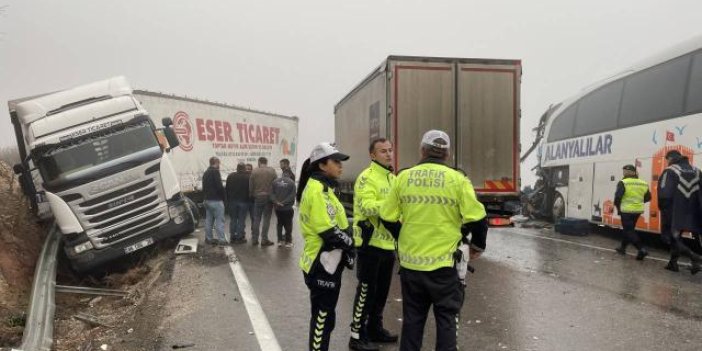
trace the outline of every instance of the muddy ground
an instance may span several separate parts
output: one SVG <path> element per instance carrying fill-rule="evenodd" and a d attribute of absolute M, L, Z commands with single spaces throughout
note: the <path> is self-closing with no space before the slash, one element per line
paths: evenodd
<path fill-rule="evenodd" d="M 94 272 L 88 275 L 74 273 L 60 253 L 57 277 L 57 284 L 64 285 L 118 289 L 127 293 L 126 297 L 95 296 L 57 293 L 53 350 L 79 351 L 100 350 L 104 344 L 107 350 L 155 350 L 159 341 L 156 337 L 166 290 L 164 286 L 170 279 L 174 264 L 173 250 L 177 241 L 172 240 L 144 250 L 110 267 L 108 272 Z M 24 197 L 10 167 L 0 160 L 0 347 L 16 347 L 20 345 L 24 326 L 35 265 L 48 229 L 48 224 L 40 224 L 33 214 L 28 200 Z M 93 322 L 86 322 L 75 318 L 79 314 L 90 316 Z"/>
<path fill-rule="evenodd" d="M 169 283 L 175 261 L 173 251 L 176 241 L 162 243 L 157 247 L 148 249 L 120 264 L 120 267 L 111 267 L 111 272 L 106 274 L 97 274 L 81 277 L 69 274 L 60 274 L 57 283 L 64 285 L 89 286 L 122 290 L 129 294 L 125 297 L 93 296 L 57 293 L 56 298 L 55 336 L 54 349 L 59 351 L 78 350 L 100 350 L 104 344 L 107 350 L 135 351 L 140 350 L 156 350 L 159 341 L 157 329 L 162 316 L 163 307 L 166 302 L 166 291 L 165 284 Z M 79 314 L 91 316 L 94 322 L 86 322 L 75 318 Z"/>
<path fill-rule="evenodd" d="M 21 338 L 28 298 L 36 260 L 40 252 L 46 230 L 35 218 L 32 213 L 29 202 L 23 195 L 10 166 L 0 161 L 0 345 L 18 345 Z"/>

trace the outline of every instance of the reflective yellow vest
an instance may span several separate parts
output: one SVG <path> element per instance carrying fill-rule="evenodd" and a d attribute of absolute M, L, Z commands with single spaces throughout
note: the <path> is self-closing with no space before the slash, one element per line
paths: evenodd
<path fill-rule="evenodd" d="M 475 222 L 486 217 L 484 206 L 477 199 L 471 181 L 462 174 L 442 164 L 432 163 L 422 163 L 416 166 L 403 171 L 398 175 L 389 195 L 381 207 L 380 217 L 387 221 L 395 222 L 402 218 L 402 226 L 398 242 L 398 254 L 401 266 L 408 269 L 420 271 L 431 271 L 444 267 L 453 267 L 453 255 L 462 236 L 460 228 L 463 223 Z"/>
<path fill-rule="evenodd" d="M 368 245 L 387 250 L 395 250 L 395 241 L 391 234 L 383 227 L 378 218 L 378 213 L 382 203 L 389 193 L 392 183 L 394 183 L 395 177 L 390 170 L 383 167 L 375 162 L 371 162 L 370 166 L 363 171 L 357 178 L 354 187 L 354 242 L 357 247 L 362 245 L 361 228 L 357 225 L 362 221 L 368 220 L 372 223 L 374 230 Z"/>
<path fill-rule="evenodd" d="M 349 225 L 343 206 L 338 200 L 331 187 L 326 186 L 321 182 L 315 179 L 310 178 L 303 192 L 300 203 L 299 216 L 302 235 L 305 242 L 302 254 L 299 261 L 299 266 L 305 273 L 309 273 L 311 266 L 316 259 L 323 244 L 323 239 L 319 234 L 328 230 L 336 226 L 343 230 L 347 229 Z"/>
<path fill-rule="evenodd" d="M 646 181 L 636 178 L 624 178 L 622 181 L 624 185 L 625 191 L 621 201 L 621 211 L 624 213 L 644 213 L 644 200 L 645 194 L 649 191 L 649 187 Z"/>

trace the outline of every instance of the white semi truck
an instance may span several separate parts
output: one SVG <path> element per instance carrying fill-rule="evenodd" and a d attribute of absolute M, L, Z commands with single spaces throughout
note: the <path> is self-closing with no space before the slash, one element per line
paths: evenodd
<path fill-rule="evenodd" d="M 22 163 L 15 166 L 15 172 L 19 174 L 24 191 L 31 197 L 40 216 L 53 216 L 63 235 L 64 249 L 73 267 L 79 271 L 89 270 L 129 254 L 163 239 L 190 233 L 195 228 L 193 212 L 181 190 L 171 159 L 173 148 L 178 147 L 178 139 L 171 127 L 171 119 L 162 119 L 163 128 L 158 128 L 147 111 L 134 95 L 127 81 L 122 77 L 118 77 L 53 93 L 10 101 L 9 106 Z"/>
<path fill-rule="evenodd" d="M 520 174 L 519 167 L 520 86 L 522 70 L 521 61 L 514 60 L 390 56 L 355 87 L 335 106 L 335 137 L 341 149 L 352 157 L 345 164 L 341 185 L 342 197 L 346 203 L 352 202 L 354 178 L 369 164 L 368 145 L 372 139 L 383 137 L 394 143 L 395 169 L 400 170 L 415 165 L 419 160 L 419 143 L 424 132 L 431 129 L 445 130 L 452 139 L 450 166 L 462 169 L 471 180 L 479 198 L 485 205 L 493 225 L 509 224 L 509 218 L 519 207 Z"/>

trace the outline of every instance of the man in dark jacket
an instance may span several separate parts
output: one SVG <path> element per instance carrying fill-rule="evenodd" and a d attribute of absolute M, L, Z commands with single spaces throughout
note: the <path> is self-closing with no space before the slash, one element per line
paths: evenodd
<path fill-rule="evenodd" d="M 290 161 L 287 159 L 281 159 L 279 163 L 282 173 L 282 175 L 286 176 L 292 180 L 294 183 L 295 179 L 295 174 L 292 170 L 290 166 Z"/>
<path fill-rule="evenodd" d="M 284 246 L 288 248 L 292 248 L 292 223 L 294 212 L 293 206 L 295 202 L 296 188 L 293 178 L 294 174 L 284 172 L 281 176 L 273 181 L 272 186 L 272 190 L 270 198 L 273 204 L 277 220 L 277 234 L 278 246 Z M 283 236 L 283 229 L 285 229 L 285 236 Z"/>
<path fill-rule="evenodd" d="M 204 173 L 202 179 L 202 187 L 204 195 L 206 214 L 205 228 L 206 238 L 206 243 L 215 244 L 225 244 L 226 240 L 224 232 L 224 220 L 225 212 L 224 208 L 225 192 L 219 169 L 220 165 L 220 160 L 216 157 L 211 157 L 209 161 L 210 166 Z M 214 240 L 212 236 L 213 227 L 217 233 L 218 239 Z"/>
<path fill-rule="evenodd" d="M 639 179 L 635 165 L 625 165 L 623 168 L 623 179 L 617 185 L 614 201 L 616 207 L 621 218 L 624 235 L 620 247 L 615 250 L 623 256 L 626 252 L 626 248 L 629 243 L 633 244 L 638 250 L 636 260 L 642 260 L 649 254 L 643 246 L 639 237 L 635 230 L 636 224 L 640 216 L 645 210 L 644 204 L 650 201 L 651 197 L 648 184 L 643 180 Z"/>
<path fill-rule="evenodd" d="M 245 226 L 246 216 L 249 211 L 249 182 L 250 174 L 246 172 L 246 167 L 244 163 L 239 163 L 235 172 L 228 175 L 226 182 L 226 189 L 227 199 L 229 203 L 230 227 L 230 236 L 232 244 L 241 244 L 246 243 L 245 232 Z"/>
<path fill-rule="evenodd" d="M 662 235 L 671 239 L 671 257 L 666 269 L 673 271 L 679 271 L 677 260 L 681 254 L 690 257 L 692 264 L 690 273 L 695 274 L 701 270 L 702 258 L 690 250 L 684 243 L 681 234 L 686 231 L 691 232 L 697 239 L 702 232 L 702 216 L 700 204 L 700 186 L 702 182 L 702 174 L 698 168 L 690 165 L 689 159 L 676 150 L 671 150 L 665 155 L 669 165 L 660 176 L 658 186 L 658 198 L 659 206 L 662 216 Z"/>

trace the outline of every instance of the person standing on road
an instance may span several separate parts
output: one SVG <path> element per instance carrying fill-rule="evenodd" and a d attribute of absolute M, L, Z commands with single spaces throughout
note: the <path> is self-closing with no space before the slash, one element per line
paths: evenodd
<path fill-rule="evenodd" d="M 277 234 L 278 246 L 284 246 L 288 248 L 292 248 L 292 223 L 294 212 L 293 206 L 295 202 L 296 188 L 295 182 L 291 177 L 291 172 L 287 173 L 283 172 L 283 174 L 272 183 L 271 201 L 274 207 L 277 220 L 277 226 L 276 224 Z M 283 237 L 283 229 L 285 229 L 285 234 Z"/>
<path fill-rule="evenodd" d="M 277 178 L 275 170 L 267 165 L 268 161 L 265 157 L 258 158 L 258 168 L 252 171 L 249 184 L 249 191 L 254 200 L 254 209 L 252 229 L 252 245 L 258 245 L 259 241 L 259 233 L 261 238 L 260 246 L 263 247 L 275 244 L 268 239 L 268 233 L 273 207 L 270 198 L 273 181 Z"/>
<path fill-rule="evenodd" d="M 206 243 L 213 244 L 225 244 L 226 240 L 224 232 L 224 220 L 225 212 L 224 208 L 225 192 L 220 173 L 220 160 L 216 157 L 209 158 L 209 167 L 204 173 L 202 179 L 202 187 L 204 196 L 206 213 L 205 229 L 206 239 Z M 218 239 L 213 239 L 213 227 L 216 232 Z"/>
<path fill-rule="evenodd" d="M 246 243 L 245 232 L 245 224 L 246 216 L 249 211 L 249 181 L 250 175 L 246 171 L 244 163 L 239 163 L 235 172 L 229 174 L 226 181 L 226 192 L 229 203 L 230 227 L 230 239 L 232 244 L 241 244 Z"/>
<path fill-rule="evenodd" d="M 397 237 L 403 304 L 403 315 L 400 351 L 418 351 L 422 348 L 423 332 L 429 309 L 433 308 L 436 325 L 436 338 L 435 349 L 439 351 L 457 350 L 457 339 L 459 315 L 464 299 L 464 287 L 456 264 L 465 259 L 458 249 L 460 242 L 467 243 L 470 233 L 469 250 L 470 260 L 476 260 L 485 249 L 488 226 L 484 206 L 478 201 L 470 180 L 462 174 L 446 165 L 450 148 L 450 138 L 444 131 L 430 130 L 423 135 L 421 142 L 421 161 L 415 166 L 400 172 L 380 210 L 380 217 L 384 226 Z"/>
<path fill-rule="evenodd" d="M 685 245 L 681 234 L 686 231 L 691 232 L 698 241 L 702 233 L 702 194 L 699 189 L 702 184 L 702 171 L 689 163 L 689 159 L 676 150 L 671 150 L 665 156 L 669 166 L 664 170 L 659 179 L 658 186 L 658 197 L 659 209 L 662 215 L 662 236 L 670 240 L 671 250 L 671 259 L 665 268 L 675 272 L 679 271 L 678 260 L 681 254 L 691 258 L 691 273 L 696 275 L 702 268 L 702 257 L 696 254 Z"/>
<path fill-rule="evenodd" d="M 626 255 L 626 248 L 629 243 L 633 244 L 637 248 L 638 252 L 636 259 L 643 260 L 648 254 L 648 252 L 642 243 L 636 231 L 636 224 L 639 218 L 644 211 L 644 204 L 650 201 L 651 197 L 649 186 L 647 182 L 638 178 L 636 167 L 633 165 L 625 165 L 623 168 L 623 179 L 617 185 L 614 200 L 614 204 L 620 216 L 624 235 L 620 247 L 616 248 L 616 252 L 622 255 Z"/>
<path fill-rule="evenodd" d="M 354 187 L 354 241 L 357 248 L 357 273 L 358 283 L 352 311 L 351 334 L 348 347 L 353 350 L 380 350 L 374 342 L 386 343 L 398 341 L 398 336 L 385 329 L 383 325 L 383 313 L 392 279 L 395 256 L 395 240 L 379 220 L 378 215 L 379 209 L 389 192 L 395 177 L 392 171 L 393 155 L 392 144 L 386 139 L 376 139 L 371 142 L 369 149 L 371 164 L 358 175 Z"/>
<path fill-rule="evenodd" d="M 290 165 L 290 161 L 287 159 L 281 159 L 279 163 L 283 175 L 284 175 L 293 180 L 293 183 L 295 180 L 295 174 L 291 169 Z"/>
<path fill-rule="evenodd" d="M 330 337 L 335 325 L 336 316 L 335 312 L 341 286 L 341 276 L 344 267 L 352 268 L 355 260 L 353 238 L 344 208 L 334 193 L 334 189 L 342 172 L 342 162 L 350 158 L 330 143 L 321 143 L 312 150 L 309 160 L 309 166 L 303 169 L 299 186 L 303 189 L 300 200 L 299 217 L 304 246 L 299 265 L 303 272 L 304 280 L 310 292 L 311 312 L 309 330 L 309 350 L 328 350 Z"/>
<path fill-rule="evenodd" d="M 251 225 L 253 228 L 254 201 L 253 194 L 249 194 L 249 202 L 248 200 L 249 207 L 248 212 L 250 220 Z M 248 163 L 244 166 L 246 167 L 246 171 L 249 175 L 250 176 L 252 174 L 253 170 L 253 165 L 249 163 Z"/>

